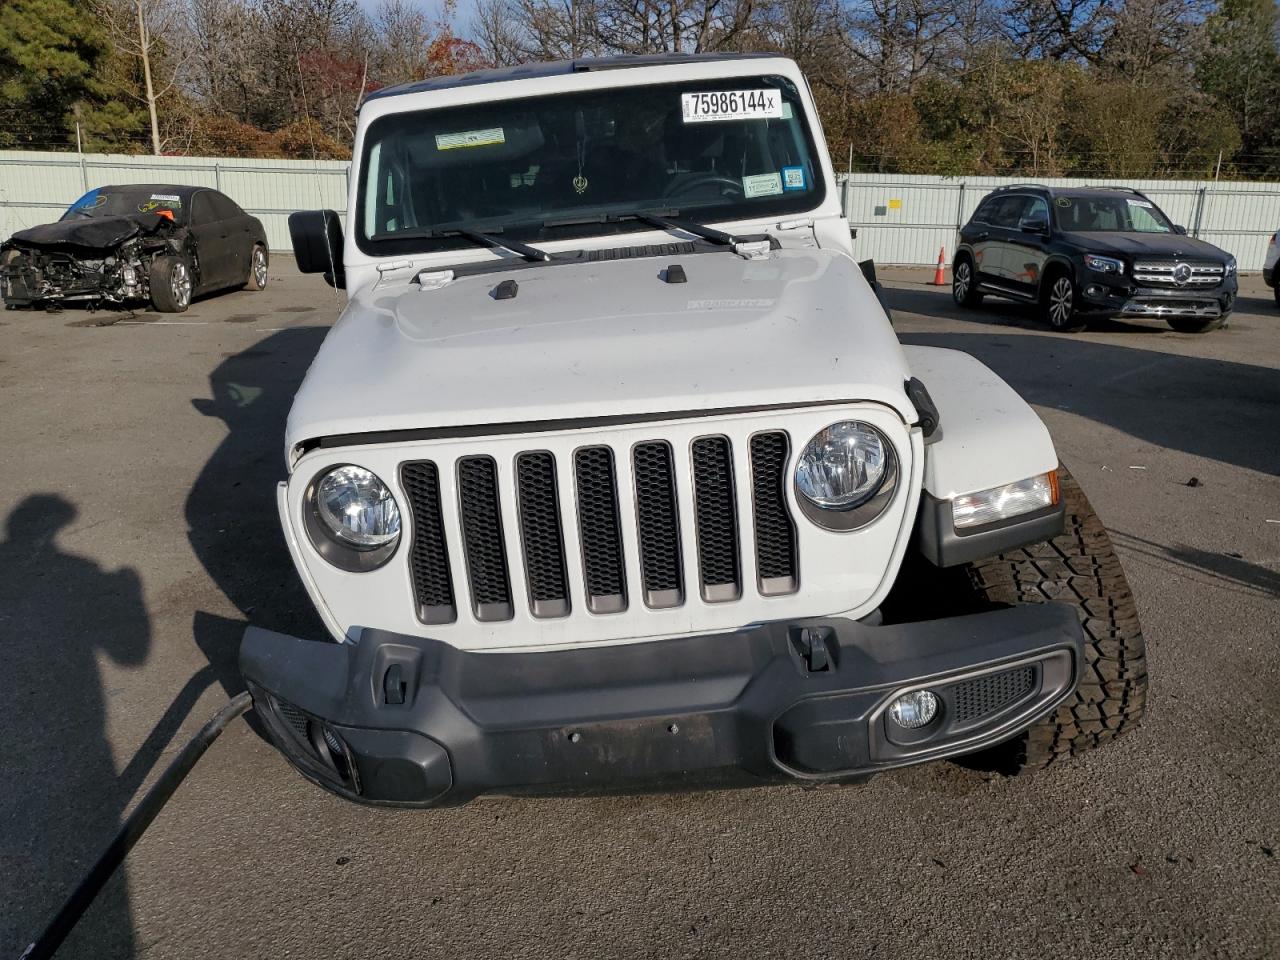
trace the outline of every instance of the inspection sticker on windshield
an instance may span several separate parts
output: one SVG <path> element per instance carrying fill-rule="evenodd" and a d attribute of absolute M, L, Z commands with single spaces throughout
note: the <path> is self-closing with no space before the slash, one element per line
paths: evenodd
<path fill-rule="evenodd" d="M 783 192 L 782 180 L 777 172 L 743 177 L 742 179 L 744 194 L 746 198 L 779 194 Z"/>
<path fill-rule="evenodd" d="M 449 134 L 439 134 L 435 136 L 437 150 L 442 151 L 461 148 L 468 148 L 505 143 L 505 134 L 503 128 L 489 128 L 480 130 L 468 131 Z"/>
<path fill-rule="evenodd" d="M 689 93 L 681 93 L 682 114 L 684 123 L 751 119 L 782 118 L 782 98 L 779 90 L 748 90 Z"/>

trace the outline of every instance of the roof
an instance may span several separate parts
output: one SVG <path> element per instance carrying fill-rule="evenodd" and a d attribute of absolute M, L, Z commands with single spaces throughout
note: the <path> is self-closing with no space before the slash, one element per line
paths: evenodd
<path fill-rule="evenodd" d="M 554 61 L 475 71 L 465 74 L 435 77 L 379 89 L 366 95 L 365 101 L 407 94 L 443 90 L 475 85 L 580 73 L 658 65 L 682 64 L 776 57 L 769 53 L 701 53 L 697 54 L 665 53 L 661 54 L 633 55 Z"/>
<path fill-rule="evenodd" d="M 185 199 L 200 190 L 213 189 L 200 185 L 148 184 L 113 184 L 95 188 L 101 192 L 138 193 L 160 193 L 179 196 Z"/>

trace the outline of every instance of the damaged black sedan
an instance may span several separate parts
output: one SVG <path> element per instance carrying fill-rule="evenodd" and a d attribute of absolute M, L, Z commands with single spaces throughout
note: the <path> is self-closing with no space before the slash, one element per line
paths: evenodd
<path fill-rule="evenodd" d="M 0 294 L 7 307 L 35 306 L 53 309 L 74 301 L 93 308 L 149 300 L 158 312 L 185 312 L 193 296 L 232 287 L 265 288 L 268 271 L 268 252 L 264 226 L 223 193 L 203 187 L 163 185 L 124 185 L 95 188 L 76 201 L 58 221 L 17 232 L 0 246 Z"/>

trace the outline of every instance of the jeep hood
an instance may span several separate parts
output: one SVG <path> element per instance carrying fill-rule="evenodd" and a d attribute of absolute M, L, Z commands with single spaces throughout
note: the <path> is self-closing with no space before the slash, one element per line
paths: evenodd
<path fill-rule="evenodd" d="M 410 280 L 384 281 L 355 295 L 323 343 L 294 401 L 287 432 L 288 450 L 317 439 L 406 430 L 634 416 L 662 416 L 734 408 L 868 399 L 894 407 L 909 421 L 916 416 L 903 390 L 909 374 L 904 354 L 873 291 L 847 255 L 819 250 L 778 250 L 752 261 L 721 249 L 705 252 L 544 265 L 459 277 L 434 290 Z M 686 283 L 665 282 L 669 263 L 684 267 Z M 497 284 L 515 280 L 517 295 L 499 300 Z"/>
<path fill-rule="evenodd" d="M 1161 259 L 1193 259 L 1225 264 L 1229 255 L 1210 243 L 1183 235 L 1141 232 L 1071 232 L 1062 234 L 1063 239 L 1085 251 L 1100 254 L 1126 255 L 1132 258 L 1147 257 Z"/>

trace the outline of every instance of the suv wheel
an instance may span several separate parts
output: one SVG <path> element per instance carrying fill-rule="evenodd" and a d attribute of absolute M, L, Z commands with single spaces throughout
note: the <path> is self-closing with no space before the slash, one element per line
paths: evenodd
<path fill-rule="evenodd" d="M 960 306 L 968 308 L 976 307 L 982 303 L 983 295 L 976 290 L 976 280 L 971 263 L 968 257 L 956 259 L 953 270 L 953 282 L 952 289 L 954 302 Z"/>
<path fill-rule="evenodd" d="M 1145 711 L 1148 683 L 1145 646 L 1134 599 L 1108 534 L 1078 484 L 1064 468 L 1059 468 L 1060 487 L 1066 508 L 1064 532 L 1052 540 L 969 565 L 970 584 L 986 603 L 996 605 L 1053 602 L 1075 606 L 1085 633 L 1084 665 L 1077 691 L 1059 707 L 1020 736 L 970 757 L 970 764 L 1008 774 L 1029 772 L 1100 746 L 1137 726 Z"/>
<path fill-rule="evenodd" d="M 1077 311 L 1077 296 L 1074 282 L 1068 273 L 1058 273 L 1050 276 L 1042 296 L 1041 309 L 1043 318 L 1047 324 L 1055 330 L 1062 332 L 1078 332 L 1084 330 L 1088 324 L 1081 319 Z"/>

